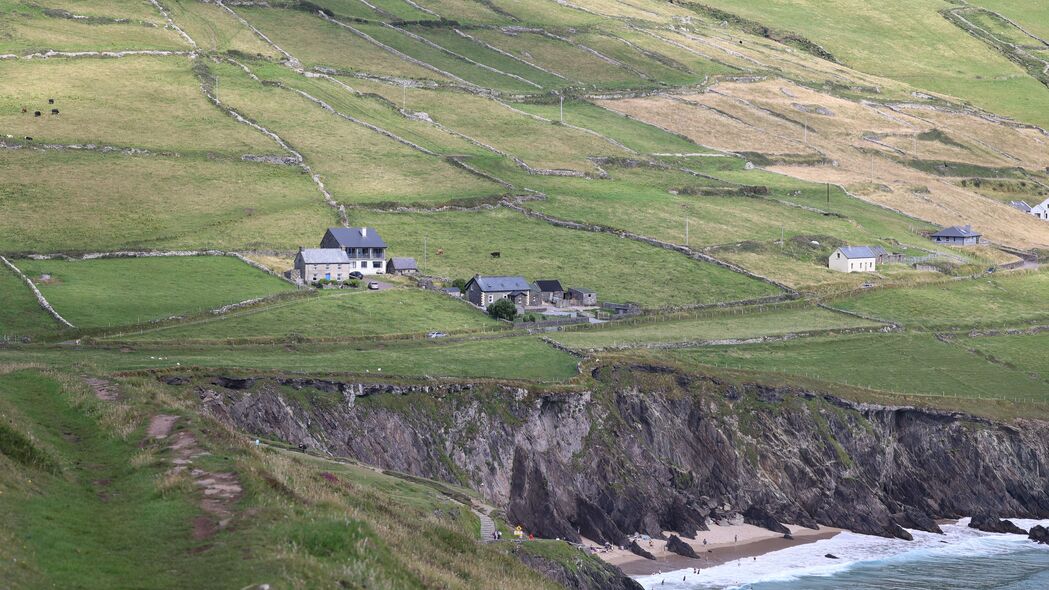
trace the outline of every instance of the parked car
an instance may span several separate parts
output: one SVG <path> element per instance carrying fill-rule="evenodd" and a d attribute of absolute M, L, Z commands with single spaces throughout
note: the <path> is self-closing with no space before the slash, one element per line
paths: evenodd
<path fill-rule="evenodd" d="M 367 288 L 370 290 L 379 290 L 380 286 L 378 282 L 373 281 L 368 283 Z"/>
<path fill-rule="evenodd" d="M 358 271 L 353 271 L 348 274 L 349 278 L 360 280 L 364 278 L 364 274 Z"/>
<path fill-rule="evenodd" d="M 861 288 L 867 289 L 875 287 L 875 284 L 870 282 L 864 282 L 861 286 Z"/>
<path fill-rule="evenodd" d="M 432 331 L 427 334 L 427 338 L 434 339 L 443 338 L 448 336 L 447 334 L 442 332 L 436 331 Z"/>

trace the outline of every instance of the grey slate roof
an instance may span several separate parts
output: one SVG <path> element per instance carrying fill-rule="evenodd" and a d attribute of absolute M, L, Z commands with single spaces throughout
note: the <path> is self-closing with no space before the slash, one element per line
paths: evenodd
<path fill-rule="evenodd" d="M 572 291 L 577 292 L 583 294 L 595 294 L 596 296 L 596 291 L 591 289 L 574 287 L 569 290 Z"/>
<path fill-rule="evenodd" d="M 345 251 L 339 248 L 317 248 L 315 249 L 303 249 L 300 253 L 305 264 L 342 264 L 349 263 L 350 259 Z"/>
<path fill-rule="evenodd" d="M 395 270 L 418 270 L 417 263 L 414 258 L 406 257 L 393 257 L 390 262 Z"/>
<path fill-rule="evenodd" d="M 565 290 L 562 286 L 559 280 L 536 280 L 535 284 L 541 292 L 562 292 Z"/>
<path fill-rule="evenodd" d="M 523 277 L 517 276 L 477 276 L 470 280 L 476 283 L 482 292 L 508 292 L 521 291 L 526 292 L 530 291 L 530 285 Z"/>
<path fill-rule="evenodd" d="M 869 248 L 876 257 L 887 256 L 890 254 L 883 247 L 879 246 L 871 246 Z"/>
<path fill-rule="evenodd" d="M 1020 200 L 1022 201 L 1011 201 L 1009 205 L 1026 213 L 1030 213 L 1032 208 L 1026 201 Z"/>
<path fill-rule="evenodd" d="M 965 226 L 954 226 L 945 228 L 933 234 L 932 237 L 956 237 L 960 238 L 979 237 L 981 234 L 973 230 L 969 224 Z"/>
<path fill-rule="evenodd" d="M 377 231 L 373 228 L 352 227 L 348 228 L 335 227 L 337 228 L 328 228 L 327 233 L 333 237 L 340 247 L 347 248 L 358 248 L 362 247 L 373 248 L 385 248 L 387 245 Z M 366 230 L 363 236 L 361 230 Z"/>
<path fill-rule="evenodd" d="M 865 246 L 843 246 L 838 249 L 844 256 L 849 259 L 877 258 L 877 255 L 871 247 Z"/>

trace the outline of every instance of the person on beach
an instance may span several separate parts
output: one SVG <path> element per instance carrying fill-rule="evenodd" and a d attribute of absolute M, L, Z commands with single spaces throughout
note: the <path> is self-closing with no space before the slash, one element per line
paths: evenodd
<path fill-rule="evenodd" d="M 706 538 L 703 539 L 703 543 L 704 547 L 708 543 Z"/>

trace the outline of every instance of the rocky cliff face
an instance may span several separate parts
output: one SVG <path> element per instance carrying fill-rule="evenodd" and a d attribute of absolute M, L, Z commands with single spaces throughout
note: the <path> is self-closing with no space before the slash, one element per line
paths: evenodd
<path fill-rule="evenodd" d="M 1049 518 L 1049 424 L 1031 421 L 1002 424 L 964 415 L 850 403 L 829 395 L 750 384 L 732 384 L 652 366 L 606 366 L 594 371 L 594 385 L 587 391 L 547 392 L 492 385 L 402 385 L 261 380 L 245 390 L 215 386 L 201 400 L 209 412 L 247 431 L 305 444 L 389 469 L 469 485 L 506 510 L 508 519 L 542 536 L 623 543 L 626 535 L 637 531 L 657 536 L 665 529 L 691 535 L 712 520 L 745 520 L 774 530 L 779 523 L 835 526 L 875 535 L 908 537 L 901 527 L 936 530 L 933 518 L 959 517 L 987 511 L 1017 517 Z"/>

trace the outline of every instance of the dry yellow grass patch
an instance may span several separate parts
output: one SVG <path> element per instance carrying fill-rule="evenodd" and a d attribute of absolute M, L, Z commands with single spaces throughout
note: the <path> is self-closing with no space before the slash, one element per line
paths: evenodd
<path fill-rule="evenodd" d="M 1037 147 L 1039 138 L 1025 132 L 964 114 L 943 115 L 923 109 L 915 109 L 921 116 L 839 98 L 778 78 L 756 83 L 720 83 L 707 92 L 678 98 L 654 97 L 601 102 L 603 106 L 683 134 L 700 143 L 728 151 L 753 151 L 768 154 L 820 154 L 833 165 L 773 165 L 768 169 L 804 180 L 842 185 L 861 198 L 942 225 L 972 224 L 992 241 L 1022 247 L 1043 247 L 1049 244 L 1049 225 L 999 202 L 953 184 L 951 179 L 916 170 L 896 160 L 913 158 L 915 142 L 920 159 L 959 161 L 993 167 L 1024 166 L 1042 168 L 1045 150 L 1032 157 L 1021 156 Z M 919 134 L 938 130 L 954 141 L 918 140 Z M 997 134 L 987 127 L 992 124 Z"/>

